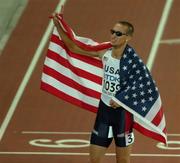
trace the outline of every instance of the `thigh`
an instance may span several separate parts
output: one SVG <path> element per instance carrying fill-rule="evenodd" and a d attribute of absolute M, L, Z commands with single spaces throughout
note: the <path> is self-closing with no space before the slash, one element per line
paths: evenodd
<path fill-rule="evenodd" d="M 99 109 L 97 115 L 96 120 L 95 122 L 93 131 L 92 131 L 90 143 L 96 145 L 104 147 L 108 147 L 111 144 L 112 140 L 112 135 L 110 135 L 110 130 L 109 117 L 108 106 L 106 106 L 101 100 L 100 102 Z"/>
<path fill-rule="evenodd" d="M 113 133 L 115 141 L 116 146 L 121 147 L 125 147 L 133 143 L 134 141 L 133 124 L 133 116 L 126 111 L 127 110 L 122 109 L 120 110 L 119 110 L 118 114 L 114 115 L 116 116 L 113 127 Z"/>

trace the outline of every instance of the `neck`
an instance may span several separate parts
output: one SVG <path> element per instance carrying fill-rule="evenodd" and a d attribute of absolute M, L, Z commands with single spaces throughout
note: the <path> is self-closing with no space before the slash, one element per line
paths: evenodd
<path fill-rule="evenodd" d="M 113 47 L 112 50 L 112 56 L 115 58 L 120 59 L 123 54 L 123 52 L 127 44 L 123 44 L 123 45 L 117 47 Z"/>

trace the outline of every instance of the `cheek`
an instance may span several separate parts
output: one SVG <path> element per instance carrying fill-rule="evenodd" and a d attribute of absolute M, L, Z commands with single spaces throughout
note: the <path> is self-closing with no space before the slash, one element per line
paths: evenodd
<path fill-rule="evenodd" d="M 120 40 L 122 41 L 119 42 L 125 43 L 127 39 L 126 37 L 122 37 Z"/>
<path fill-rule="evenodd" d="M 121 38 L 120 38 L 116 41 L 119 43 L 124 43 L 125 41 L 125 39 Z"/>

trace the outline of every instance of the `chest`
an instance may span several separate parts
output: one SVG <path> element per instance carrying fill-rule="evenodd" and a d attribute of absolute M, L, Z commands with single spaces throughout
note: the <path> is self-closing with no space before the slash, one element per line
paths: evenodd
<path fill-rule="evenodd" d="M 105 73 L 112 74 L 116 75 L 120 73 L 119 68 L 120 70 L 120 60 L 112 57 L 111 52 L 112 51 L 108 51 L 107 54 L 106 52 L 102 59 L 104 71 Z"/>

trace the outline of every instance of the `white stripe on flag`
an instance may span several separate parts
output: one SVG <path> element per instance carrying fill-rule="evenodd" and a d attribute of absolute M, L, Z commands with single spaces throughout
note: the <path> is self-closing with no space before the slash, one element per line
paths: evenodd
<path fill-rule="evenodd" d="M 53 35 L 55 35 L 59 37 L 60 37 L 58 33 L 56 26 L 53 31 Z"/>
<path fill-rule="evenodd" d="M 103 76 L 103 72 L 102 68 L 97 67 L 82 61 L 75 58 L 69 56 L 63 48 L 57 44 L 56 43 L 50 42 L 49 49 L 62 57 L 67 60 L 74 66 L 83 70 L 85 70 L 90 73 L 92 74 L 93 73 L 98 76 L 101 77 Z"/>
<path fill-rule="evenodd" d="M 73 88 L 68 86 L 69 85 L 65 85 L 65 84 L 60 82 L 54 78 L 44 73 L 42 75 L 42 81 L 47 84 L 50 85 L 60 91 L 63 92 L 68 95 L 72 96 L 72 97 L 84 102 L 85 103 L 86 103 L 93 106 L 97 107 L 99 103 L 99 99 L 98 99 L 85 95 L 77 90 Z"/>
<path fill-rule="evenodd" d="M 46 58 L 44 63 L 47 67 L 51 68 L 61 74 L 69 78 L 79 84 L 83 86 L 87 86 L 86 87 L 100 93 L 102 92 L 102 85 L 100 85 L 92 81 L 82 77 L 78 76 L 75 74 L 69 69 L 65 67 L 57 62 L 47 57 Z M 93 84 L 93 88 L 92 86 Z"/>
<path fill-rule="evenodd" d="M 157 114 L 161 108 L 162 105 L 160 96 L 158 98 L 150 110 L 145 117 L 147 120 L 152 121 Z"/>

